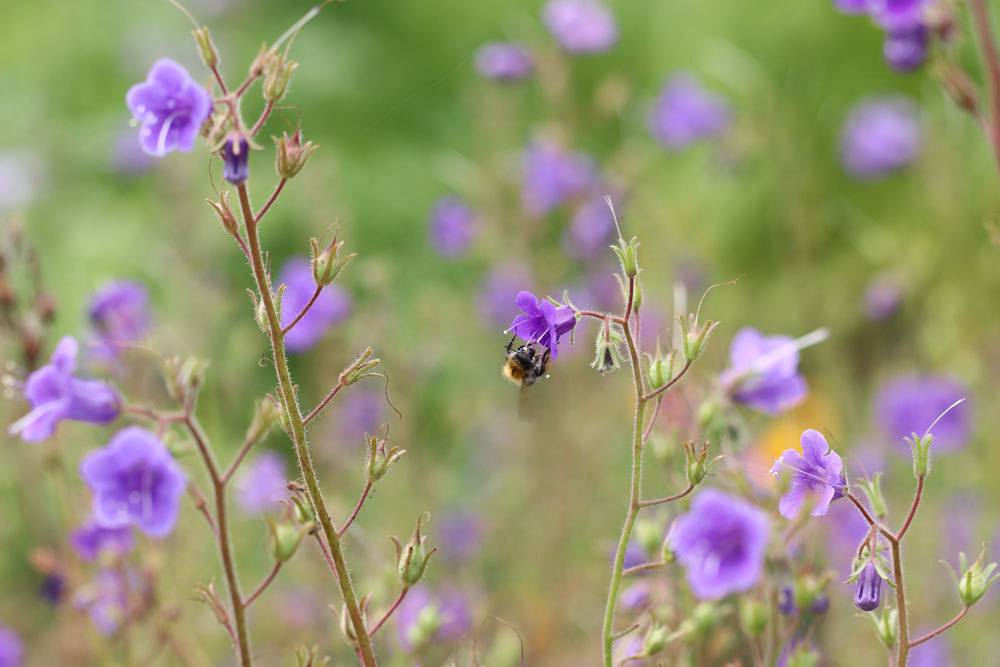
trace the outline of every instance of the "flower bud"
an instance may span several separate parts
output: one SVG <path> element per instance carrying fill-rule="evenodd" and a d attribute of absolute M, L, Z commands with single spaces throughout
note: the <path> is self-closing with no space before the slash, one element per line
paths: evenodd
<path fill-rule="evenodd" d="M 298 174 L 305 165 L 311 155 L 319 146 L 314 144 L 310 141 L 303 144 L 301 129 L 298 129 L 290 136 L 285 133 L 279 138 L 275 138 L 276 148 L 276 170 L 280 178 L 289 179 Z"/>
<path fill-rule="evenodd" d="M 340 374 L 338 381 L 346 387 L 357 382 L 364 377 L 370 371 L 380 364 L 380 358 L 371 358 L 373 354 L 373 348 L 369 346 L 363 351 L 359 357 Z"/>
<path fill-rule="evenodd" d="M 793 651 L 788 657 L 786 664 L 787 667 L 818 667 L 819 663 L 819 653 L 813 648 L 804 643 L 802 643 L 795 647 Z"/>
<path fill-rule="evenodd" d="M 252 62 L 248 70 L 248 75 L 254 79 L 263 75 L 267 69 L 271 61 L 276 55 L 274 51 L 268 49 L 266 44 L 262 44 L 261 48 L 258 54 Z"/>
<path fill-rule="evenodd" d="M 204 26 L 195 29 L 191 32 L 194 38 L 200 55 L 205 65 L 210 69 L 214 68 L 219 62 L 219 58 L 217 50 L 211 38 L 208 27 Z"/>
<path fill-rule="evenodd" d="M 179 403 L 186 404 L 194 399 L 203 381 L 205 372 L 208 366 L 208 362 L 193 356 L 188 357 L 182 360 L 175 355 L 164 359 L 164 376 L 170 396 Z"/>
<path fill-rule="evenodd" d="M 282 409 L 275 399 L 269 396 L 263 398 L 258 400 L 255 405 L 254 415 L 245 435 L 247 441 L 253 442 L 263 437 L 282 417 Z"/>
<path fill-rule="evenodd" d="M 223 162 L 223 176 L 225 180 L 235 185 L 245 183 L 249 175 L 249 144 L 246 137 L 238 133 L 231 133 L 225 139 L 221 149 L 221 155 Z"/>
<path fill-rule="evenodd" d="M 919 436 L 914 433 L 907 440 L 911 447 L 913 462 L 913 470 L 914 474 L 918 479 L 926 476 L 930 472 L 931 466 L 931 456 L 930 449 L 933 442 L 933 435 L 929 433 Z"/>
<path fill-rule="evenodd" d="M 881 489 L 881 483 L 882 473 L 877 473 L 869 480 L 863 480 L 858 483 L 861 488 L 867 497 L 871 508 L 875 516 L 880 519 L 887 517 L 887 505 Z"/>
<path fill-rule="evenodd" d="M 303 525 L 307 524 L 311 524 L 315 525 L 316 517 L 313 507 L 300 491 L 301 487 L 293 488 L 294 481 L 289 484 L 289 489 L 293 493 L 290 497 L 292 504 L 292 515 L 296 522 Z"/>
<path fill-rule="evenodd" d="M 723 458 L 722 456 L 716 456 L 711 461 L 707 460 L 709 444 L 706 440 L 701 447 L 697 447 L 691 442 L 687 441 L 683 443 L 685 453 L 687 478 L 692 487 L 701 483 L 715 464 Z"/>
<path fill-rule="evenodd" d="M 219 202 L 206 199 L 206 203 L 213 209 L 225 231 L 232 235 L 238 235 L 238 224 L 236 218 L 231 209 L 229 203 L 229 192 L 225 191 L 221 194 Z"/>
<path fill-rule="evenodd" d="M 644 639 L 642 651 L 642 656 L 646 657 L 654 655 L 662 651 L 666 646 L 669 640 L 669 636 L 665 627 L 658 624 L 654 624 L 649 629 Z"/>
<path fill-rule="evenodd" d="M 634 237 L 628 242 L 619 236 L 618 244 L 610 246 L 616 255 L 620 263 L 623 275 L 629 278 L 633 278 L 637 276 L 639 272 L 638 253 L 639 241 Z"/>
<path fill-rule="evenodd" d="M 673 375 L 673 369 L 674 355 L 672 352 L 664 354 L 658 342 L 655 356 L 650 356 L 647 374 L 651 389 L 655 390 L 663 386 L 669 382 Z"/>
<path fill-rule="evenodd" d="M 262 93 L 265 101 L 273 104 L 284 98 L 293 72 L 298 67 L 298 63 L 286 59 L 280 54 L 275 54 L 267 64 L 265 77 L 262 88 Z"/>
<path fill-rule="evenodd" d="M 304 646 L 300 646 L 295 650 L 296 662 L 296 667 L 322 667 L 329 662 L 329 658 L 321 658 L 317 646 L 308 647 Z"/>
<path fill-rule="evenodd" d="M 384 439 L 380 439 L 374 436 L 368 437 L 369 451 L 366 469 L 368 481 L 374 483 L 383 477 L 388 470 L 390 466 L 404 454 L 406 450 L 396 447 L 387 448 L 387 444 Z"/>
<path fill-rule="evenodd" d="M 985 564 L 985 546 L 976 561 L 970 565 L 964 553 L 960 553 L 960 566 L 961 574 L 958 584 L 959 595 L 965 607 L 970 607 L 981 599 L 996 580 L 1000 578 L 1000 574 L 992 574 L 997 567 L 997 562 Z"/>
<path fill-rule="evenodd" d="M 898 613 L 896 609 L 887 607 L 877 616 L 873 614 L 868 616 L 875 628 L 877 636 L 886 648 L 891 649 L 895 646 L 898 638 Z"/>
<path fill-rule="evenodd" d="M 685 361 L 690 363 L 697 359 L 703 352 L 710 336 L 719 323 L 708 320 L 702 326 L 698 323 L 695 314 L 686 316 L 678 316 L 678 322 L 680 327 Z"/>
<path fill-rule="evenodd" d="M 620 367 L 621 361 L 621 346 L 624 341 L 622 334 L 608 323 L 599 328 L 595 341 L 595 356 L 591 366 L 597 370 L 603 375 Z"/>
<path fill-rule="evenodd" d="M 860 610 L 868 612 L 876 610 L 880 605 L 882 578 L 878 571 L 874 562 L 870 560 L 862 570 L 857 580 L 857 588 L 855 598 L 855 604 Z"/>
<path fill-rule="evenodd" d="M 269 532 L 269 544 L 272 557 L 279 562 L 284 562 L 290 559 L 296 552 L 303 536 L 311 531 L 313 527 L 312 522 L 301 525 L 295 525 L 286 521 L 276 522 L 269 518 L 267 520 Z"/>
<path fill-rule="evenodd" d="M 310 242 L 312 275 L 317 285 L 322 286 L 328 285 L 336 279 L 347 264 L 355 257 L 357 253 L 352 253 L 344 257 L 340 257 L 340 250 L 344 242 L 335 239 L 324 249 L 320 251 L 318 239 L 311 238 Z"/>
<path fill-rule="evenodd" d="M 767 627 L 768 610 L 765 604 L 748 597 L 741 600 L 739 610 L 741 626 L 746 635 L 752 638 L 761 636 Z"/>
<path fill-rule="evenodd" d="M 437 550 L 436 548 L 428 551 L 426 545 L 426 537 L 421 534 L 422 525 L 430 514 L 424 513 L 418 518 L 415 530 L 409 541 L 406 545 L 402 545 L 396 538 L 391 538 L 396 547 L 398 563 L 398 574 L 404 586 L 412 586 L 419 582 L 424 574 L 430 559 Z"/>

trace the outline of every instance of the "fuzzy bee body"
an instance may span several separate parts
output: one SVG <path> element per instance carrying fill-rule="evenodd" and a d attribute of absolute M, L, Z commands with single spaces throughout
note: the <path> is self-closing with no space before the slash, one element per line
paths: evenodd
<path fill-rule="evenodd" d="M 523 387 L 531 386 L 546 375 L 550 354 L 548 348 L 536 343 L 530 343 L 514 347 L 514 338 L 506 346 L 507 353 L 505 362 L 502 368 L 503 375 L 513 383 Z"/>

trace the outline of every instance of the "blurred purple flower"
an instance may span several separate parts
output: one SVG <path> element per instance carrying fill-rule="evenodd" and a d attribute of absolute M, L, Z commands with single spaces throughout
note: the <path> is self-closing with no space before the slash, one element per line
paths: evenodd
<path fill-rule="evenodd" d="M 854 602 L 856 607 L 863 611 L 870 612 L 876 610 L 880 605 L 882 578 L 878 572 L 874 562 L 868 562 L 862 570 L 857 580 L 856 592 Z"/>
<path fill-rule="evenodd" d="M 948 640 L 945 636 L 941 635 L 911 649 L 909 656 L 909 667 L 955 667 L 956 663 L 951 653 Z M 921 636 L 925 633 L 918 633 L 917 636 Z"/>
<path fill-rule="evenodd" d="M 351 310 L 351 299 L 347 292 L 334 283 L 325 287 L 306 315 L 286 334 L 285 341 L 289 352 L 301 353 L 315 346 L 324 336 L 329 329 L 347 318 Z M 286 288 L 282 297 L 280 320 L 283 327 L 289 325 L 311 299 L 316 288 L 309 260 L 303 257 L 293 257 L 286 262 L 279 275 L 279 284 L 285 284 Z"/>
<path fill-rule="evenodd" d="M 514 43 L 495 42 L 483 45 L 476 53 L 475 58 L 476 69 L 484 78 L 500 81 L 514 81 L 523 79 L 530 76 L 534 70 L 534 61 L 529 51 L 521 45 Z"/>
<path fill-rule="evenodd" d="M 897 32 L 912 30 L 922 25 L 924 21 L 924 10 L 927 4 L 927 0 L 868 0 L 868 10 L 873 19 L 888 32 L 899 33 Z"/>
<path fill-rule="evenodd" d="M 592 158 L 583 152 L 567 152 L 554 143 L 538 141 L 528 146 L 523 159 L 522 203 L 525 209 L 533 215 L 543 215 L 570 199 L 581 196 L 596 184 L 597 176 L 597 168 Z"/>
<path fill-rule="evenodd" d="M 377 432 L 382 423 L 385 411 L 385 398 L 382 393 L 371 390 L 357 390 L 344 397 L 340 404 L 338 426 L 342 439 L 353 442 L 358 441 L 366 434 L 373 434 Z"/>
<path fill-rule="evenodd" d="M 644 643 L 643 637 L 637 634 L 633 634 L 628 636 L 615 640 L 613 648 L 613 663 L 620 666 L 637 667 L 648 664 L 648 660 L 630 659 L 634 656 L 640 655 L 643 651 Z"/>
<path fill-rule="evenodd" d="M 443 557 L 456 561 L 461 561 L 473 557 L 481 546 L 483 531 L 482 520 L 480 516 L 470 511 L 448 511 L 438 523 L 438 540 Z"/>
<path fill-rule="evenodd" d="M 795 406 L 803 400 L 807 392 L 806 380 L 798 373 L 799 353 L 792 338 L 780 335 L 765 336 L 752 327 L 744 327 L 734 336 L 730 349 L 730 366 L 721 375 L 720 382 L 734 401 L 768 414 L 777 414 Z"/>
<path fill-rule="evenodd" d="M 869 284 L 864 295 L 864 310 L 869 319 L 880 322 L 889 319 L 897 311 L 903 296 L 903 291 L 898 282 L 887 276 L 873 279 Z"/>
<path fill-rule="evenodd" d="M 731 593 L 748 590 L 757 582 L 761 574 L 770 531 L 769 521 L 765 513 L 740 498 L 710 488 L 702 491 L 695 497 L 689 512 L 678 519 L 675 525 L 671 542 L 678 559 L 686 569 L 688 580 L 695 595 L 702 599 L 716 599 Z"/>
<path fill-rule="evenodd" d="M 868 8 L 869 0 L 834 0 L 834 4 L 837 9 L 843 13 L 848 14 L 864 14 L 868 12 Z"/>
<path fill-rule="evenodd" d="M 230 183 L 237 185 L 245 182 L 249 176 L 249 144 L 246 138 L 237 134 L 233 134 L 225 138 L 221 151 L 221 155 L 223 162 L 223 178 Z"/>
<path fill-rule="evenodd" d="M 526 266 L 518 263 L 505 263 L 493 269 L 486 277 L 480 289 L 478 300 L 478 306 L 481 316 L 488 321 L 491 326 L 504 327 L 509 323 L 516 309 L 514 303 L 517 293 L 527 285 L 534 283 L 531 273 Z"/>
<path fill-rule="evenodd" d="M 920 67 L 926 60 L 928 52 L 929 38 L 928 30 L 922 25 L 908 30 L 886 33 L 883 48 L 883 54 L 886 61 L 894 70 L 901 72 L 910 72 Z"/>
<path fill-rule="evenodd" d="M 960 399 L 968 397 L 968 389 L 957 381 L 946 376 L 924 375 L 903 375 L 884 383 L 879 390 L 875 400 L 875 410 L 876 420 L 884 437 L 901 450 L 909 452 L 909 446 L 903 439 L 913 434 L 922 435 L 947 408 Z M 972 436 L 971 411 L 970 404 L 967 400 L 949 411 L 937 422 L 932 431 L 934 438 L 932 452 L 949 452 L 963 447 Z"/>
<path fill-rule="evenodd" d="M 523 314 L 516 316 L 511 323 L 509 330 L 525 341 L 538 343 L 549 349 L 553 359 L 558 358 L 558 345 L 561 337 L 572 330 L 576 324 L 576 315 L 570 306 L 557 306 L 547 299 L 541 299 L 526 291 L 520 291 L 514 301 Z"/>
<path fill-rule="evenodd" d="M 64 577 L 59 573 L 50 573 L 44 575 L 38 591 L 39 596 L 48 603 L 54 606 L 61 603 L 66 589 L 66 582 Z M 4 664 L 0 660 L 0 667 Z"/>
<path fill-rule="evenodd" d="M 77 590 L 74 601 L 76 607 L 87 612 L 98 631 L 105 635 L 111 635 L 115 633 L 126 618 L 128 608 L 129 588 L 134 588 L 140 585 L 137 578 L 131 573 L 124 574 L 118 569 L 103 569 L 97 573 L 93 579 Z"/>
<path fill-rule="evenodd" d="M 543 21 L 550 32 L 563 49 L 571 53 L 594 53 L 606 51 L 614 45 L 617 40 L 617 27 L 611 11 L 597 0 L 549 0 L 543 10 Z"/>
<path fill-rule="evenodd" d="M 905 167 L 915 160 L 921 150 L 922 132 L 917 109 L 908 99 L 901 97 L 882 97 L 866 100 L 856 105 L 849 113 L 841 135 L 840 148 L 841 161 L 847 173 L 861 180 L 876 180 Z"/>
<path fill-rule="evenodd" d="M 563 244 L 568 254 L 574 258 L 584 260 L 591 259 L 607 251 L 615 229 L 613 216 L 603 196 L 592 196 L 583 202 L 577 209 L 564 235 Z M 619 198 L 615 197 L 614 200 L 617 210 L 621 211 Z"/>
<path fill-rule="evenodd" d="M 162 538 L 172 531 L 178 515 L 180 500 L 186 486 L 186 475 L 156 435 L 139 427 L 128 427 L 115 434 L 106 447 L 92 451 L 81 461 L 80 474 L 92 491 L 94 519 L 102 525 L 111 528 L 134 525 L 151 537 Z"/>
<path fill-rule="evenodd" d="M 816 430 L 808 429 L 802 433 L 800 441 L 803 454 L 793 449 L 785 450 L 777 460 L 771 470 L 772 474 L 777 475 L 787 467 L 793 471 L 789 489 L 781 498 L 779 504 L 779 513 L 787 519 L 795 519 L 807 504 L 811 509 L 811 516 L 822 516 L 826 514 L 832 501 L 842 496 L 846 484 L 841 457 L 830 448 L 824 436 Z"/>
<path fill-rule="evenodd" d="M 236 501 L 245 513 L 252 515 L 275 509 L 288 496 L 287 483 L 287 472 L 285 462 L 281 455 L 272 451 L 265 451 L 244 465 L 236 481 Z"/>
<path fill-rule="evenodd" d="M 95 561 L 105 553 L 117 556 L 127 554 L 134 547 L 134 540 L 131 527 L 127 525 L 119 527 L 105 527 L 91 519 L 74 531 L 70 537 L 70 542 L 80 558 L 85 561 Z"/>
<path fill-rule="evenodd" d="M 131 129 L 120 132 L 114 140 L 110 160 L 110 168 L 119 174 L 128 175 L 137 175 L 145 172 L 152 168 L 155 163 L 155 159 L 143 150 L 138 137 Z"/>
<path fill-rule="evenodd" d="M 141 340 L 150 327 L 149 296 L 145 286 L 138 282 L 125 280 L 115 280 L 105 284 L 95 291 L 90 300 L 88 308 L 88 318 L 97 335 L 97 339 L 92 346 L 100 358 L 115 358 L 126 344 Z"/>
<path fill-rule="evenodd" d="M 789 616 L 796 612 L 796 606 L 794 594 L 794 589 L 789 585 L 784 585 L 779 591 L 777 609 L 782 615 Z"/>
<path fill-rule="evenodd" d="M 671 77 L 657 99 L 650 117 L 650 126 L 655 137 L 668 149 L 679 150 L 699 141 L 718 136 L 726 130 L 730 121 L 730 109 L 726 102 L 720 97 L 704 89 L 694 76 L 686 73 L 679 73 Z"/>
<path fill-rule="evenodd" d="M 648 582 L 641 581 L 628 587 L 622 592 L 619 603 L 625 609 L 633 611 L 639 611 L 648 607 L 651 601 L 651 588 Z"/>
<path fill-rule="evenodd" d="M 141 148 L 150 155 L 161 156 L 173 150 L 190 151 L 193 147 L 202 125 L 209 115 L 212 103 L 207 90 L 195 81 L 181 65 L 172 60 L 164 58 L 156 61 L 151 68 L 145 82 L 132 86 L 126 96 L 126 102 L 133 116 L 141 128 L 139 133 Z"/>
<path fill-rule="evenodd" d="M 445 257 L 452 258 L 462 255 L 467 251 L 476 234 L 476 214 L 466 203 L 457 197 L 450 196 L 439 199 L 431 213 L 429 221 L 429 232 L 431 244 L 439 254 Z"/>
<path fill-rule="evenodd" d="M 62 339 L 54 351 L 48 364 L 29 375 L 24 388 L 25 395 L 33 408 L 29 413 L 9 427 L 10 435 L 19 435 L 25 442 L 37 442 L 53 436 L 60 421 L 68 419 L 103 425 L 111 422 L 118 416 L 121 406 L 120 397 L 112 387 L 100 381 L 79 379 L 73 376 L 79 345 L 74 338 L 66 336 Z"/>
<path fill-rule="evenodd" d="M 434 595 L 423 584 L 412 587 L 394 615 L 398 641 L 405 651 L 410 651 L 428 642 L 457 640 L 470 631 L 472 626 L 471 614 L 467 598 L 459 591 L 453 589 Z"/>
<path fill-rule="evenodd" d="M 623 569 L 629 569 L 648 562 L 647 554 L 641 545 L 633 539 L 627 543 L 623 563 Z M 613 549 L 610 553 L 610 559 L 613 564 L 616 553 Z"/>
<path fill-rule="evenodd" d="M 10 628 L 0 625 L 0 667 L 22 667 L 24 655 L 23 645 L 18 635 Z"/>

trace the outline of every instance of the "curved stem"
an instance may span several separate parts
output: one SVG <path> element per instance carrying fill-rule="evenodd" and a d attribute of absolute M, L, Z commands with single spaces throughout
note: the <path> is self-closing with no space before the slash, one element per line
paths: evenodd
<path fill-rule="evenodd" d="M 268 587 L 273 581 L 282 567 L 284 561 L 275 561 L 274 565 L 269 573 L 253 592 L 247 597 L 243 604 L 244 608 L 248 608 Z"/>
<path fill-rule="evenodd" d="M 896 540 L 902 540 L 905 534 L 911 525 L 921 501 L 924 487 L 924 476 L 920 475 L 917 479 L 917 487 L 909 510 L 904 522 L 896 535 Z"/>
<path fill-rule="evenodd" d="M 366 484 L 357 503 L 348 519 L 345 522 L 338 532 L 339 535 L 343 536 L 347 531 L 357 517 L 369 494 L 374 484 L 370 481 L 366 483 Z"/>
<path fill-rule="evenodd" d="M 411 587 L 407 586 L 401 590 L 396 599 L 387 611 L 383 615 L 379 621 L 374 625 L 370 632 L 371 635 L 375 635 L 377 632 L 392 615 L 403 601 Z"/>
<path fill-rule="evenodd" d="M 310 423 L 333 399 L 343 388 L 347 386 L 343 378 L 341 378 L 338 382 L 327 394 L 303 419 L 304 424 Z"/>
<path fill-rule="evenodd" d="M 971 607 L 966 606 L 954 617 L 946 623 L 934 630 L 910 642 L 910 649 L 928 641 L 947 631 L 964 618 Z"/>
<path fill-rule="evenodd" d="M 689 482 L 686 488 L 679 492 L 669 496 L 653 499 L 640 501 L 639 505 L 643 508 L 668 503 L 673 502 L 683 498 L 691 493 L 694 489 L 695 485 Z"/>
<path fill-rule="evenodd" d="M 282 328 L 281 332 L 284 336 L 295 327 L 304 316 L 305 316 L 315 303 L 323 290 L 323 286 L 318 285 L 310 298 L 300 311 L 291 322 Z"/>

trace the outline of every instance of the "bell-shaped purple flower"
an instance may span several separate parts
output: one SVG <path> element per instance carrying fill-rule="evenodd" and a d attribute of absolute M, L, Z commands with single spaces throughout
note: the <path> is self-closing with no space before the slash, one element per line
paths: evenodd
<path fill-rule="evenodd" d="M 558 357 L 558 344 L 561 337 L 572 330 L 577 325 L 574 310 L 568 306 L 557 306 L 546 299 L 540 299 L 526 291 L 521 291 L 514 301 L 523 314 L 516 316 L 508 329 L 525 341 L 538 343 L 549 349 L 553 359 Z"/>
<path fill-rule="evenodd" d="M 437 203 L 431 213 L 429 223 L 429 234 L 431 244 L 440 255 L 450 258 L 458 257 L 466 252 L 476 235 L 476 214 L 466 203 L 457 197 L 450 196 L 441 198 Z"/>
<path fill-rule="evenodd" d="M 549 0 L 543 10 L 543 21 L 550 32 L 565 51 L 578 54 L 603 52 L 612 47 L 617 40 L 618 32 L 614 18 L 609 9 L 597 0 Z"/>
<path fill-rule="evenodd" d="M 139 427 L 128 427 L 118 432 L 105 447 L 91 452 L 83 460 L 80 467 L 81 476 L 93 493 L 93 516 L 98 523 L 109 528 L 117 528 L 134 525 L 151 537 L 162 538 L 172 531 L 178 515 L 180 500 L 186 486 L 186 475 L 156 435 Z"/>
<path fill-rule="evenodd" d="M 768 414 L 777 414 L 795 406 L 803 400 L 807 392 L 806 380 L 798 373 L 799 353 L 793 338 L 781 335 L 765 336 L 752 327 L 746 327 L 737 332 L 730 347 L 730 365 L 721 376 L 721 384 L 734 401 Z"/>
<path fill-rule="evenodd" d="M 655 137 L 668 149 L 678 150 L 700 141 L 718 136 L 728 128 L 730 121 L 730 110 L 728 104 L 720 97 L 704 89 L 695 77 L 685 72 L 674 75 L 666 84 L 656 101 L 649 120 L 651 129 Z"/>
<path fill-rule="evenodd" d="M 475 66 L 480 75 L 488 79 L 499 81 L 517 81 L 531 76 L 534 70 L 534 61 L 529 51 L 521 45 L 513 43 L 496 42 L 483 45 L 475 54 Z"/>
<path fill-rule="evenodd" d="M 234 133 L 226 138 L 221 149 L 221 155 L 223 162 L 223 176 L 226 181 L 235 185 L 243 183 L 249 178 L 249 145 L 246 138 Z"/>
<path fill-rule="evenodd" d="M 924 24 L 924 11 L 928 3 L 927 0 L 868 0 L 868 12 L 877 23 L 888 32 L 896 33 L 915 29 Z"/>
<path fill-rule="evenodd" d="M 869 562 L 864 567 L 857 580 L 857 588 L 854 602 L 858 609 L 868 612 L 876 610 L 880 606 L 882 578 L 873 562 Z"/>
<path fill-rule="evenodd" d="M 132 86 L 126 96 L 126 102 L 133 116 L 140 126 L 139 136 L 142 149 L 149 155 L 162 156 L 173 150 L 190 151 L 193 147 L 202 125 L 208 117 L 212 104 L 208 91 L 195 81 L 181 65 L 172 60 L 164 58 L 156 61 L 151 68 L 145 82 Z"/>
<path fill-rule="evenodd" d="M 729 594 L 747 590 L 756 584 L 762 573 L 765 554 L 770 532 L 770 524 L 765 513 L 741 499 L 714 489 L 705 489 L 696 496 L 689 512 L 678 519 L 674 527 L 671 545 L 678 559 L 686 569 L 688 580 L 695 595 L 701 599 L 717 599 Z"/>
<path fill-rule="evenodd" d="M 901 97 L 881 97 L 864 101 L 853 108 L 847 118 L 840 139 L 840 156 L 843 167 L 851 175 L 860 180 L 876 180 L 911 164 L 920 153 L 922 141 L 922 131 L 916 107 L 908 99 Z"/>
<path fill-rule="evenodd" d="M 145 286 L 138 282 L 126 280 L 117 280 L 106 283 L 93 293 L 88 306 L 88 317 L 97 337 L 92 346 L 99 357 L 114 359 L 125 345 L 142 339 L 149 329 L 151 318 L 149 310 L 149 295 Z"/>
<path fill-rule="evenodd" d="M 81 559 L 88 562 L 97 560 L 104 554 L 119 556 L 129 553 L 134 545 L 134 541 L 131 526 L 111 527 L 104 526 L 91 519 L 72 533 L 70 537 L 70 542 L 76 552 Z"/>
<path fill-rule="evenodd" d="M 241 469 L 236 481 L 236 500 L 242 510 L 248 514 L 257 514 L 277 508 L 280 502 L 288 498 L 287 481 L 287 472 L 284 459 L 277 452 L 267 451 L 260 454 Z"/>
<path fill-rule="evenodd" d="M 301 353 L 315 346 L 325 335 L 329 329 L 347 318 L 351 311 L 351 299 L 348 293 L 335 284 L 325 286 L 316 301 L 305 315 L 285 337 L 286 346 L 291 353 Z M 309 261 L 302 257 L 296 257 L 287 261 L 279 275 L 279 283 L 286 285 L 282 298 L 280 318 L 282 326 L 287 326 L 301 311 L 312 296 L 316 288 Z"/>
<path fill-rule="evenodd" d="M 795 449 L 787 449 L 778 458 L 771 470 L 772 474 L 777 475 L 785 469 L 790 469 L 792 473 L 790 487 L 779 501 L 779 511 L 784 518 L 795 519 L 806 505 L 811 509 L 810 516 L 821 516 L 826 514 L 832 500 L 842 496 L 846 484 L 841 457 L 830 448 L 824 436 L 816 430 L 808 429 L 801 434 L 802 455 Z"/>
<path fill-rule="evenodd" d="M 121 399 L 112 387 L 101 381 L 80 379 L 73 376 L 79 344 L 73 337 L 64 337 L 53 352 L 49 363 L 31 374 L 25 383 L 24 392 L 33 409 L 9 428 L 10 435 L 19 435 L 26 442 L 37 442 L 52 437 L 61 420 L 74 420 L 103 425 L 116 419 L 121 409 Z"/>
<path fill-rule="evenodd" d="M 904 439 L 914 434 L 921 435 L 937 420 L 931 432 L 934 436 L 933 451 L 938 453 L 952 451 L 963 447 L 972 436 L 971 406 L 968 400 L 943 413 L 955 402 L 969 396 L 969 390 L 956 380 L 946 376 L 924 375 L 903 375 L 890 380 L 880 388 L 875 400 L 875 418 L 885 438 L 902 450 L 909 451 L 909 447 Z"/>
<path fill-rule="evenodd" d="M 592 158 L 584 153 L 566 151 L 556 144 L 549 142 L 533 142 L 526 151 L 523 162 L 522 200 L 524 208 L 533 215 L 543 215 L 569 200 L 586 194 L 597 183 L 597 168 Z"/>
<path fill-rule="evenodd" d="M 887 33 L 883 44 L 883 54 L 886 61 L 894 70 L 901 72 L 910 72 L 922 66 L 926 60 L 928 52 L 929 36 L 927 28 L 921 25 L 909 30 Z"/>
<path fill-rule="evenodd" d="M 24 652 L 23 645 L 19 636 L 12 630 L 4 626 L 0 625 L 0 667 L 23 667 Z"/>

